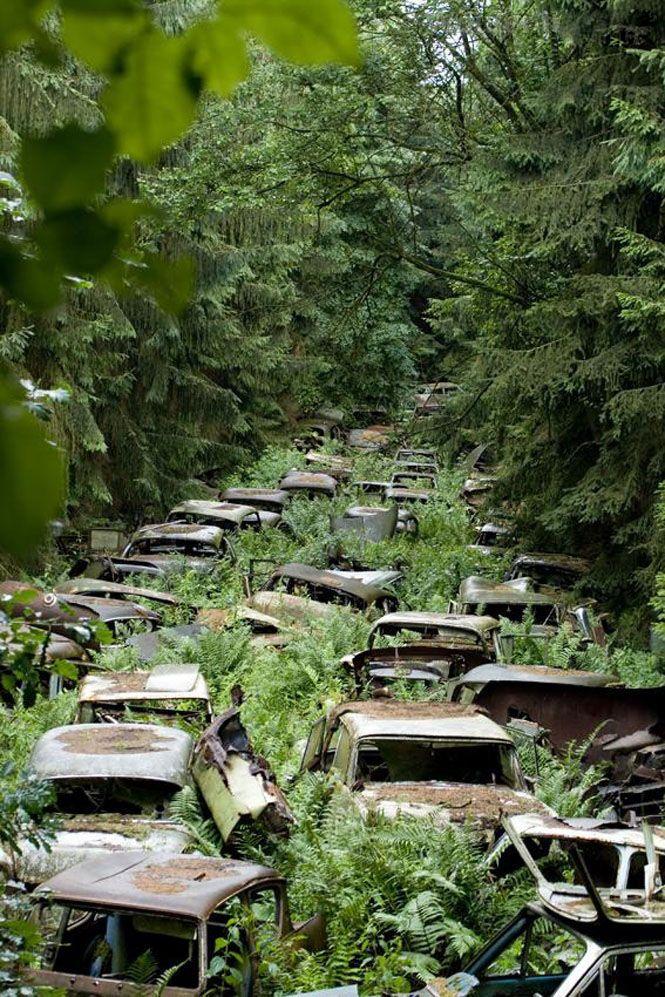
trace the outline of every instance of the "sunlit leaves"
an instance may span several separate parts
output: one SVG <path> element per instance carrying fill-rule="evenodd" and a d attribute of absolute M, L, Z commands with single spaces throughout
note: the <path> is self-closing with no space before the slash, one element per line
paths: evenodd
<path fill-rule="evenodd" d="M 213 22 L 207 21 L 195 26 L 189 33 L 189 41 L 192 48 L 192 68 L 203 80 L 206 87 L 224 97 L 228 97 L 249 72 L 249 61 L 245 45 L 239 37 L 231 20 L 221 16 Z"/>
<path fill-rule="evenodd" d="M 2 481 L 2 500 L 0 504 L 0 550 L 20 558 L 44 537 L 47 522 L 59 514 L 63 498 L 64 479 L 61 453 L 46 438 L 44 425 L 26 408 L 21 387 L 7 375 L 0 373 L 0 465 Z"/>
<path fill-rule="evenodd" d="M 293 62 L 311 64 L 333 61 L 353 65 L 360 60 L 354 18 L 348 6 L 341 0 L 233 0 L 222 0 L 221 6 L 224 13 L 271 48 L 277 54 Z"/>
<path fill-rule="evenodd" d="M 196 96 L 187 77 L 187 57 L 190 51 L 185 37 L 169 38 L 156 30 L 141 35 L 126 57 L 124 72 L 112 81 L 103 99 L 108 124 L 117 136 L 119 151 L 144 162 L 154 159 L 162 149 L 176 141 L 192 122 L 196 108 Z"/>

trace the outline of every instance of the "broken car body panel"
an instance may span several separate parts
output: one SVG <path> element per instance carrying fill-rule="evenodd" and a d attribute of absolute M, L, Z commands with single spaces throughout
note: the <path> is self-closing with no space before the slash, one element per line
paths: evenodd
<path fill-rule="evenodd" d="M 225 841 L 229 839 L 240 822 L 248 819 L 254 821 L 260 820 L 268 832 L 279 834 L 287 833 L 294 817 L 266 761 L 254 752 L 246 731 L 240 719 L 239 708 L 232 707 L 214 720 L 210 727 L 204 732 L 196 745 L 193 772 L 202 794 Z"/>

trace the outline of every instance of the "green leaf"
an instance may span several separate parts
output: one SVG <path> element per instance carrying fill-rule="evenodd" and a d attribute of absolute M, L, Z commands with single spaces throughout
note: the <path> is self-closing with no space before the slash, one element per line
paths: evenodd
<path fill-rule="evenodd" d="M 139 284 L 152 294 L 160 307 L 169 314 L 179 314 L 188 304 L 194 287 L 195 271 L 193 260 L 188 257 L 182 257 L 176 260 L 168 260 L 157 255 L 151 255 L 146 261 L 146 265 L 137 270 L 134 283 Z"/>
<path fill-rule="evenodd" d="M 9 297 L 20 301 L 35 311 L 44 311 L 56 305 L 60 299 L 60 272 L 39 260 L 24 256 L 16 245 L 3 238 L 0 242 L 0 286 L 4 288 Z"/>
<path fill-rule="evenodd" d="M 43 426 L 23 404 L 23 394 L 19 385 L 6 374 L 0 372 L 0 478 L 2 485 L 0 492 L 0 550 L 18 558 L 25 557 L 44 537 L 48 522 L 60 513 L 64 496 L 64 481 L 62 457 L 60 451 L 46 440 Z"/>
<path fill-rule="evenodd" d="M 104 190 L 106 173 L 112 163 L 115 143 L 113 137 L 106 127 L 101 127 L 94 131 L 87 131 L 74 124 L 69 124 L 44 136 L 23 139 L 20 160 L 23 177 L 30 193 L 39 206 L 46 211 L 61 211 L 84 205 Z"/>
<path fill-rule="evenodd" d="M 0 5 L 0 53 L 20 45 L 29 39 L 38 29 L 40 21 L 48 9 L 53 6 L 52 0 L 4 0 Z"/>
<path fill-rule="evenodd" d="M 215 20 L 203 22 L 195 26 L 188 34 L 189 43 L 192 49 L 192 68 L 203 80 L 207 88 L 225 97 L 229 96 L 240 82 L 246 78 L 249 72 L 249 61 L 244 39 L 240 36 L 234 23 L 228 18 L 221 16 Z"/>
<path fill-rule="evenodd" d="M 45 260 L 55 263 L 63 269 L 86 274 L 98 273 L 111 259 L 120 237 L 119 229 L 91 210 L 74 209 L 70 211 L 47 217 L 35 233 L 35 242 L 41 249 Z"/>
<path fill-rule="evenodd" d="M 187 37 L 168 38 L 161 32 L 154 30 L 141 35 L 128 53 L 123 74 L 111 83 L 103 98 L 109 124 L 118 137 L 119 151 L 143 162 L 150 162 L 166 147 L 176 141 L 190 125 L 195 114 L 196 100 L 189 86 L 185 68 L 185 58 L 189 53 Z"/>
<path fill-rule="evenodd" d="M 61 660 L 53 663 L 51 667 L 52 672 L 66 679 L 76 681 L 78 678 L 78 670 L 76 665 L 73 662 Z"/>
<path fill-rule="evenodd" d="M 109 3 L 96 3 L 92 4 L 68 2 L 64 6 L 62 26 L 63 39 L 74 55 L 99 72 L 108 73 L 113 69 L 119 57 L 149 22 L 144 12 L 131 3 L 125 5 Z"/>
<path fill-rule="evenodd" d="M 345 0 L 223 0 L 221 6 L 222 12 L 271 48 L 277 54 L 293 62 L 305 64 L 312 63 L 338 62 L 343 64 L 358 65 L 360 57 L 355 19 Z"/>

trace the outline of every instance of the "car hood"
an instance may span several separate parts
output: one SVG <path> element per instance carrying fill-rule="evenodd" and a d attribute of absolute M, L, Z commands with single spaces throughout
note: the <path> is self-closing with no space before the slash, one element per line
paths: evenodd
<path fill-rule="evenodd" d="M 533 812 L 551 816 L 552 811 L 528 792 L 512 790 L 507 787 L 446 782 L 400 782 L 396 783 L 365 783 L 363 788 L 352 795 L 363 815 L 376 812 L 391 818 L 401 815 L 416 816 L 433 816 L 438 824 L 463 823 L 468 821 L 482 829 L 500 828 L 503 817 Z"/>
<path fill-rule="evenodd" d="M 32 885 L 41 883 L 58 873 L 79 863 L 102 855 L 110 851 L 152 851 L 182 853 L 191 843 L 191 837 L 183 826 L 171 821 L 103 814 L 90 817 L 76 817 L 64 820 L 48 847 L 38 847 L 26 841 L 21 843 L 21 852 L 16 871 L 18 879 Z M 0 850 L 0 867 L 7 871 L 11 871 L 10 859 Z"/>

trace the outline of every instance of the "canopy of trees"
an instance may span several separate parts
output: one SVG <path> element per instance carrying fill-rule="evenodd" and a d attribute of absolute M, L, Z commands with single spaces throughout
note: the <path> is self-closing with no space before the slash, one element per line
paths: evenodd
<path fill-rule="evenodd" d="M 38 4 L 13 30 L 0 69 L 0 148 L 6 232 L 35 233 L 39 261 L 58 261 L 60 289 L 38 281 L 40 301 L 5 279 L 0 355 L 14 370 L 46 387 L 68 387 L 71 401 L 58 409 L 51 430 L 68 455 L 70 510 L 76 514 L 150 516 L 180 495 L 187 481 L 209 468 L 230 469 L 294 416 L 324 401 L 353 406 L 392 404 L 415 373 L 447 376 L 465 386 L 456 413 L 435 431 L 457 445 L 464 434 L 495 444 L 502 462 L 505 491 L 518 499 L 517 514 L 535 544 L 582 549 L 596 558 L 598 581 L 618 598 L 650 591 L 664 548 L 653 500 L 665 472 L 665 266 L 663 196 L 665 185 L 665 23 L 657 0 L 354 0 L 361 55 L 341 4 L 328 3 L 320 25 L 298 20 L 312 4 L 285 4 L 293 19 L 278 30 L 237 13 L 242 4 L 224 4 L 226 21 L 199 0 L 160 0 L 136 13 L 148 45 L 179 54 L 169 123 L 151 134 L 122 107 L 138 42 L 120 60 L 127 37 L 115 35 L 113 59 L 94 49 L 76 3 L 65 3 L 35 30 Z M 40 195 L 40 139 L 64 125 L 50 164 L 62 201 L 52 205 Z M 79 202 L 94 205 L 95 229 L 76 231 L 53 221 L 53 211 Z M 76 165 L 82 156 L 107 175 L 104 196 Z M 147 109 L 162 113 L 148 84 Z M 183 77 L 199 81 L 183 98 Z M 287 39 L 303 37 L 303 51 Z"/>

